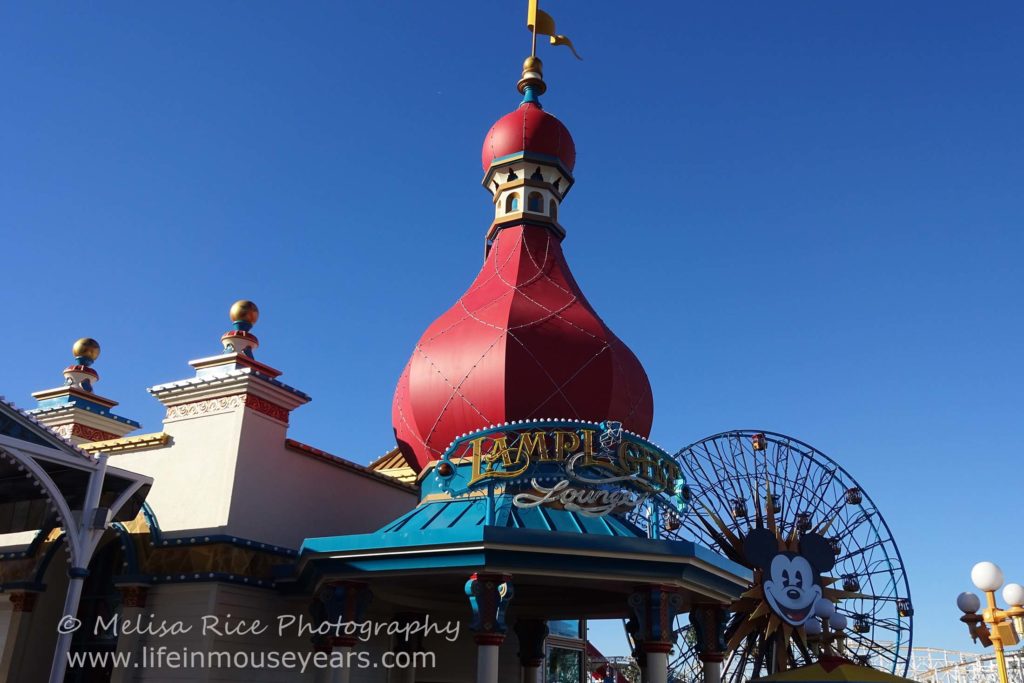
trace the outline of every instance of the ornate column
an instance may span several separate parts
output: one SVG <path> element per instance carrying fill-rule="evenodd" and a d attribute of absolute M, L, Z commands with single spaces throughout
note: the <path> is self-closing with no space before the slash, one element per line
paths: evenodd
<path fill-rule="evenodd" d="M 345 625 L 362 622 L 373 595 L 365 583 L 350 581 L 338 581 L 324 584 L 318 590 L 310 607 L 311 615 L 319 625 L 329 624 L 329 631 L 320 635 L 314 639 L 314 646 L 322 648 L 330 647 L 333 654 L 340 656 L 343 666 L 339 668 L 326 670 L 328 674 L 321 677 L 330 683 L 348 683 L 351 679 L 351 670 L 349 666 L 352 650 L 358 641 L 357 631 L 346 629 Z"/>
<path fill-rule="evenodd" d="M 31 614 L 34 608 L 38 594 L 36 590 L 16 590 L 9 593 L 12 609 L 7 628 L 7 632 L 0 651 L 0 681 L 12 681 L 19 680 L 17 663 L 15 657 L 19 657 L 32 648 L 28 642 Z"/>
<path fill-rule="evenodd" d="M 121 596 L 121 610 L 119 621 L 129 621 L 133 622 L 144 615 L 149 589 L 149 584 L 135 583 L 133 584 L 118 584 L 117 588 Z M 118 636 L 117 647 L 119 652 L 131 653 L 130 657 L 133 662 L 139 661 L 136 656 L 143 637 L 133 629 L 128 633 L 123 633 Z M 125 667 L 115 667 L 112 671 L 110 683 L 123 683 L 131 680 L 134 675 L 135 671 Z"/>
<path fill-rule="evenodd" d="M 513 596 L 513 588 L 508 575 L 479 573 L 472 575 L 466 584 L 465 590 L 472 609 L 472 619 L 470 625 L 477 647 L 477 683 L 497 683 L 499 647 L 504 640 L 507 629 L 505 621 L 505 614 L 508 604 Z"/>
<path fill-rule="evenodd" d="M 514 629 L 519 643 L 518 655 L 522 669 L 521 683 L 543 683 L 542 667 L 545 659 L 544 645 L 549 632 L 546 621 L 539 619 L 517 619 Z"/>
<path fill-rule="evenodd" d="M 711 604 L 709 605 L 696 605 L 691 609 L 689 617 L 694 630 L 696 640 L 695 644 L 698 656 L 703 663 L 705 683 L 721 683 L 721 665 L 724 659 L 726 650 L 725 634 L 727 623 L 728 613 L 721 605 Z"/>
<path fill-rule="evenodd" d="M 650 683 L 668 683 L 668 655 L 674 644 L 674 618 L 679 612 L 683 602 L 682 597 L 675 588 L 664 586 L 641 586 L 629 597 L 629 605 L 633 613 L 636 625 L 636 635 L 639 650 L 645 655 L 647 680 Z"/>

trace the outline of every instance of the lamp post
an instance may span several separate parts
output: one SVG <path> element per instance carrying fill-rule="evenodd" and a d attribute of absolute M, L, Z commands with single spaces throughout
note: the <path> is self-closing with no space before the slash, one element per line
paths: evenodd
<path fill-rule="evenodd" d="M 984 647 L 992 645 L 995 651 L 1001 683 L 1009 683 L 1004 653 L 1004 647 L 1016 645 L 1019 641 L 1018 630 L 1024 616 L 1024 587 L 1016 583 L 1007 584 L 1002 591 L 1003 598 L 1011 606 L 1007 610 L 999 609 L 996 604 L 995 592 L 1002 586 L 1004 578 L 1001 569 L 992 562 L 981 562 L 972 567 L 971 578 L 974 585 L 986 594 L 987 606 L 979 615 L 981 601 L 976 594 L 968 592 L 961 593 L 957 598 L 957 606 L 964 614 L 960 620 L 968 625 L 970 634 L 974 641 L 980 639 Z"/>

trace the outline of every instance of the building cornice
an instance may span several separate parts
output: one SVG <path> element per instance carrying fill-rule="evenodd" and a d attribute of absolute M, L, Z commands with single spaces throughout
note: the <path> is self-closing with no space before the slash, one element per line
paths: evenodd
<path fill-rule="evenodd" d="M 80 448 L 90 453 L 109 453 L 113 454 L 146 450 L 162 447 L 168 444 L 170 440 L 170 434 L 160 432 L 106 440 L 83 444 Z"/>
<path fill-rule="evenodd" d="M 557 157 L 531 152 L 521 152 L 494 159 L 485 174 L 480 184 L 489 191 L 494 174 L 512 164 L 526 162 L 554 167 L 566 178 L 567 184 L 562 194 L 567 194 L 574 183 L 574 176 Z"/>
<path fill-rule="evenodd" d="M 167 407 L 209 399 L 219 398 L 242 394 L 255 396 L 290 411 L 308 402 L 312 399 L 306 394 L 250 367 L 246 367 L 207 374 L 183 380 L 153 386 L 147 390 Z"/>
<path fill-rule="evenodd" d="M 496 204 L 504 191 L 525 187 L 531 187 L 548 190 L 561 202 L 564 198 L 564 193 L 551 182 L 535 180 L 528 177 L 502 183 L 493 191 L 492 203 Z"/>
<path fill-rule="evenodd" d="M 524 211 L 519 211 L 506 214 L 492 223 L 487 232 L 485 239 L 489 242 L 494 240 L 500 230 L 510 227 L 521 226 L 531 226 L 542 227 L 554 233 L 559 240 L 565 239 L 566 231 L 556 220 L 542 214 Z"/>

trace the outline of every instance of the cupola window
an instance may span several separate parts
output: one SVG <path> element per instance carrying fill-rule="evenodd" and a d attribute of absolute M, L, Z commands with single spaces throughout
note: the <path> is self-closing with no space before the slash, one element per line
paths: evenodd
<path fill-rule="evenodd" d="M 549 215 L 553 220 L 557 220 L 557 205 L 556 200 L 552 198 L 549 202 Z"/>
<path fill-rule="evenodd" d="M 533 192 L 528 196 L 527 209 L 528 211 L 536 213 L 544 213 L 543 202 L 543 196 L 538 192 Z"/>
<path fill-rule="evenodd" d="M 518 193 L 511 193 L 506 197 L 505 210 L 506 213 L 510 213 L 519 210 L 520 204 L 520 199 Z"/>

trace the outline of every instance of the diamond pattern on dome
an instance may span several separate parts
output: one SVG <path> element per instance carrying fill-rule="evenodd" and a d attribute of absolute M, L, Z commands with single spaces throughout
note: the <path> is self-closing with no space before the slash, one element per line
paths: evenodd
<path fill-rule="evenodd" d="M 654 407 L 647 377 L 635 356 L 603 323 L 583 296 L 567 267 L 558 238 L 542 227 L 518 226 L 500 231 L 477 278 L 463 296 L 425 331 L 399 381 L 393 405 L 393 423 L 400 446 L 421 466 L 440 456 L 454 438 L 467 432 L 512 420 L 541 418 L 618 419 L 634 432 L 648 433 Z"/>

